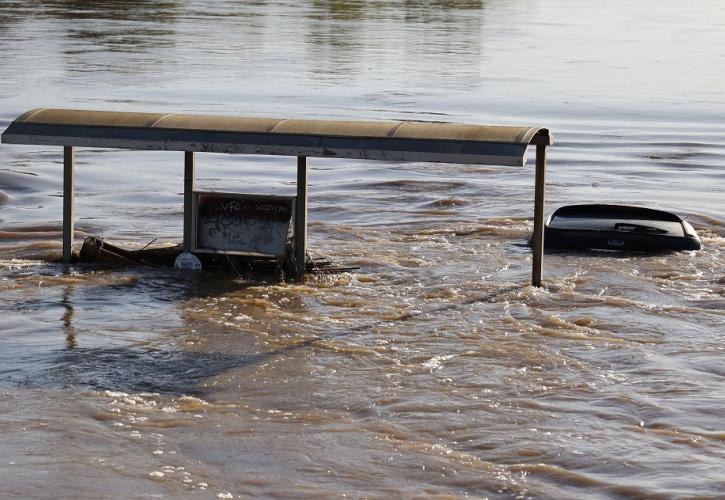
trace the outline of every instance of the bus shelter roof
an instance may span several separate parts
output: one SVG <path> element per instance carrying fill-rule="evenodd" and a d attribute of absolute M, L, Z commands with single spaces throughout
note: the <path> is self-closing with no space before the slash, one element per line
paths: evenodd
<path fill-rule="evenodd" d="M 530 143 L 548 145 L 554 142 L 547 128 L 539 127 L 491 126 L 415 121 L 340 121 L 132 112 L 120 112 L 40 108 L 21 114 L 2 134 L 2 143 L 197 152 L 343 158 L 374 160 L 431 162 L 521 166 L 525 164 L 527 147 Z"/>

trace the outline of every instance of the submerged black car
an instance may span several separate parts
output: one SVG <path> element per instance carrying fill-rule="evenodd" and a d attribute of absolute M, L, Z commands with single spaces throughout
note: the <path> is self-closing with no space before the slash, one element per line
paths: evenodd
<path fill-rule="evenodd" d="M 632 206 L 591 204 L 565 206 L 558 209 L 548 218 L 545 224 L 544 244 L 546 249 L 597 249 L 635 251 L 695 250 L 701 249 L 701 243 L 693 227 L 677 215 L 663 211 Z"/>

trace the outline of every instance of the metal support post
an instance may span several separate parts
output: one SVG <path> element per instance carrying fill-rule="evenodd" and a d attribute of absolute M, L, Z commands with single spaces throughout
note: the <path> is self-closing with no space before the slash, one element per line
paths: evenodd
<path fill-rule="evenodd" d="M 532 285 L 538 287 L 542 286 L 543 255 L 544 251 L 544 217 L 545 195 L 546 144 L 536 144 L 535 197 L 534 220 L 534 230 L 532 240 L 533 259 L 532 266 Z"/>
<path fill-rule="evenodd" d="M 64 163 L 63 188 L 63 262 L 68 263 L 71 261 L 74 236 L 74 150 L 72 146 L 64 146 Z"/>
<path fill-rule="evenodd" d="M 294 255 L 295 277 L 298 281 L 302 280 L 305 271 L 306 259 L 307 219 L 307 189 L 308 185 L 307 164 L 307 157 L 303 156 L 297 156 L 297 193 L 295 205 L 294 244 Z"/>
<path fill-rule="evenodd" d="M 193 247 L 194 235 L 193 218 L 192 209 L 193 193 L 195 189 L 195 156 L 194 152 L 185 151 L 184 182 L 184 216 L 183 239 L 183 248 L 185 252 L 191 252 Z"/>

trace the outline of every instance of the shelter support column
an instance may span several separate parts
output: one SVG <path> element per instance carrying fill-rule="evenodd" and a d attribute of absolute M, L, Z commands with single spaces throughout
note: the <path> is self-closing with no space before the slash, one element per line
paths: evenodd
<path fill-rule="evenodd" d="M 195 189 L 195 156 L 194 152 L 186 151 L 185 154 L 184 179 L 184 216 L 183 239 L 183 246 L 184 252 L 191 252 L 193 247 L 193 242 L 194 234 L 192 206 L 193 200 L 193 193 Z"/>
<path fill-rule="evenodd" d="M 64 163 L 63 188 L 63 262 L 70 263 L 72 256 L 72 248 L 74 237 L 74 150 L 72 146 L 64 146 Z"/>
<path fill-rule="evenodd" d="M 308 201 L 307 193 L 308 181 L 307 160 L 307 156 L 297 156 L 297 194 L 295 203 L 294 226 L 294 247 L 293 251 L 295 280 L 301 281 L 305 272 L 306 258 L 307 220 L 307 211 Z"/>
<path fill-rule="evenodd" d="M 544 249 L 544 218 L 545 196 L 546 145 L 547 144 L 536 144 L 535 196 L 534 219 L 534 230 L 532 240 L 533 259 L 532 266 L 532 285 L 538 287 L 542 286 L 543 257 Z"/>

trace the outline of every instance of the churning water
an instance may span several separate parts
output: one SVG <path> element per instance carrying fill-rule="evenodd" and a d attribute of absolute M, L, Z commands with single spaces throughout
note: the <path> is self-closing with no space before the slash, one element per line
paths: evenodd
<path fill-rule="evenodd" d="M 0 130 L 28 108 L 50 107 L 340 119 L 409 119 L 548 126 L 558 141 L 550 150 L 548 210 L 567 203 L 620 202 L 673 210 L 691 221 L 702 237 L 704 250 L 657 255 L 547 254 L 544 289 L 529 288 L 530 252 L 524 244 L 532 228 L 533 167 L 516 168 L 310 159 L 310 248 L 358 271 L 294 284 L 252 284 L 226 277 L 141 269 L 103 269 L 55 264 L 60 245 L 62 151 L 58 148 L 0 145 L 0 497 L 316 497 L 321 496 L 389 497 L 575 497 L 716 496 L 725 491 L 725 196 L 725 8 L 720 0 L 675 1 L 478 0 L 132 1 L 0 0 Z M 80 149 L 77 154 L 77 229 L 130 247 L 181 240 L 183 154 Z M 200 188 L 278 194 L 294 193 L 294 158 L 198 155 Z"/>

